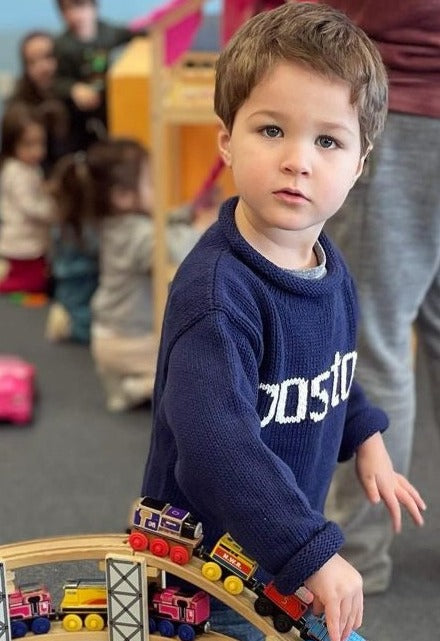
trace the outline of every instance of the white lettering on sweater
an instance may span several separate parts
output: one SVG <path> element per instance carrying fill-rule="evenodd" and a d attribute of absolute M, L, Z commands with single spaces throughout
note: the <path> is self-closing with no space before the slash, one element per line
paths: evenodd
<path fill-rule="evenodd" d="M 282 424 L 299 423 L 308 418 L 315 422 L 323 421 L 329 410 L 329 406 L 336 407 L 348 398 L 354 375 L 358 352 L 354 351 L 341 356 L 339 352 L 335 353 L 334 360 L 329 369 L 310 379 L 299 377 L 288 378 L 280 383 L 260 383 L 259 388 L 272 399 L 267 414 L 261 419 L 261 427 L 265 427 L 273 420 L 277 423 Z"/>

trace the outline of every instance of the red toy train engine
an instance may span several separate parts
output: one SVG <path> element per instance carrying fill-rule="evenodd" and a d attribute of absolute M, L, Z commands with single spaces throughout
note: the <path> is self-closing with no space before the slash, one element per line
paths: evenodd
<path fill-rule="evenodd" d="M 282 595 L 275 587 L 273 581 L 265 585 L 261 584 L 255 590 L 258 596 L 254 604 L 255 611 L 262 616 L 271 616 L 273 621 L 274 628 L 279 632 L 284 633 L 288 632 L 294 625 L 297 629 L 301 629 L 303 625 L 303 618 L 308 610 L 313 599 L 313 595 L 304 587 L 300 588 L 294 594 L 286 595 Z"/>

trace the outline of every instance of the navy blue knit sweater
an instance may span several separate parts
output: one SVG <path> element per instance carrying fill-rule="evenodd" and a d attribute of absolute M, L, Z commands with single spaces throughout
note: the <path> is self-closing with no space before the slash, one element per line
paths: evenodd
<path fill-rule="evenodd" d="M 210 228 L 182 264 L 171 287 L 164 322 L 155 389 L 153 432 L 142 492 L 189 510 L 203 522 L 207 546 L 212 544 L 227 530 L 255 558 L 284 594 L 292 592 L 339 550 L 344 538 L 338 526 L 323 517 L 322 511 L 336 461 L 348 459 L 365 439 L 388 425 L 384 412 L 370 405 L 354 378 L 357 306 L 353 282 L 341 258 L 324 233 L 319 237 L 327 258 L 327 274 L 320 280 L 303 279 L 272 264 L 252 248 L 237 231 L 234 218 L 236 198 L 223 203 L 217 224 Z"/>

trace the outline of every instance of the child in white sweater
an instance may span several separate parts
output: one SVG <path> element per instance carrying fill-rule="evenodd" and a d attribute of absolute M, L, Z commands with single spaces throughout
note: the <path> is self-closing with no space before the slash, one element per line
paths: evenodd
<path fill-rule="evenodd" d="M 30 107 L 24 104 L 15 103 L 5 112 L 2 123 L 2 146 L 0 160 L 0 208 L 2 220 L 0 228 L 0 292 L 46 292 L 48 285 L 48 268 L 46 258 L 50 240 L 50 228 L 53 218 L 53 203 L 45 188 L 41 165 L 46 153 L 46 136 L 44 126 L 38 114 Z"/>

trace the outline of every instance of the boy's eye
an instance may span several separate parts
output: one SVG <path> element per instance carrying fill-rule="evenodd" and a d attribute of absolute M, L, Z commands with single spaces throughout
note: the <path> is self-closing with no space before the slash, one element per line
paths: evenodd
<path fill-rule="evenodd" d="M 273 125 L 269 125 L 262 128 L 261 131 L 262 132 L 264 136 L 271 138 L 281 137 L 282 135 L 282 130 L 278 127 Z"/>
<path fill-rule="evenodd" d="M 326 149 L 338 146 L 334 138 L 331 137 L 326 135 L 322 135 L 317 138 L 317 142 L 321 147 Z"/>

